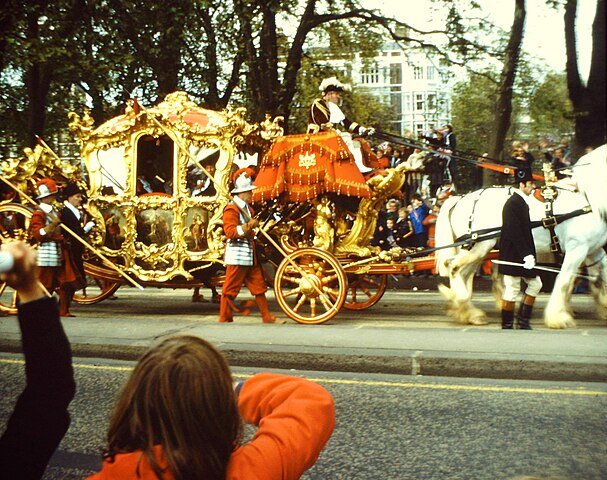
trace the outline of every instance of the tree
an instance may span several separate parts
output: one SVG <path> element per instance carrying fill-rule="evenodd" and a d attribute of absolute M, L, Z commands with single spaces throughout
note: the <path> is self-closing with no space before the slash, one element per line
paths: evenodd
<path fill-rule="evenodd" d="M 519 61 L 524 30 L 524 26 L 526 14 L 525 5 L 525 0 L 515 0 L 515 7 L 514 18 L 508 43 L 505 50 L 504 55 L 503 68 L 501 73 L 492 131 L 491 144 L 489 153 L 492 158 L 501 158 L 503 153 L 506 135 L 510 127 L 512 110 L 512 103 L 513 89 Z"/>
<path fill-rule="evenodd" d="M 552 136 L 559 139 L 569 134 L 573 131 L 573 112 L 571 103 L 568 97 L 566 74 L 551 72 L 546 75 L 544 80 L 534 89 L 529 99 L 529 106 L 528 111 L 531 122 L 530 133 L 535 137 L 541 137 Z"/>
<path fill-rule="evenodd" d="M 489 152 L 493 122 L 493 114 L 495 107 L 497 92 L 497 74 L 490 70 L 471 75 L 468 80 L 455 85 L 452 94 L 452 124 L 457 135 L 458 150 L 477 153 L 479 155 Z M 467 191 L 478 187 L 481 181 L 482 172 L 470 163 L 463 161 L 458 161 L 458 168 L 460 172 L 459 178 L 462 184 L 457 186 L 459 191 Z"/>
<path fill-rule="evenodd" d="M 607 38 L 605 13 L 605 0 L 597 0 L 597 5 L 592 32 L 592 53 L 590 71 L 587 83 L 585 87 L 581 81 L 577 60 L 577 45 L 575 31 L 575 21 L 577 6 L 577 0 L 567 0 L 564 17 L 567 59 L 566 68 L 569 97 L 573 106 L 575 123 L 575 133 L 573 145 L 573 157 L 578 158 L 586 147 L 596 147 L 606 142 L 607 136 L 607 107 L 605 90 L 607 70 L 606 48 Z"/>
<path fill-rule="evenodd" d="M 454 86 L 452 94 L 452 124 L 457 134 L 458 148 L 464 151 L 475 152 L 479 154 L 488 153 L 490 145 L 493 121 L 493 114 L 497 93 L 497 86 L 496 81 L 490 78 L 496 74 L 490 71 L 486 71 L 482 74 L 472 74 L 467 81 L 460 82 Z"/>

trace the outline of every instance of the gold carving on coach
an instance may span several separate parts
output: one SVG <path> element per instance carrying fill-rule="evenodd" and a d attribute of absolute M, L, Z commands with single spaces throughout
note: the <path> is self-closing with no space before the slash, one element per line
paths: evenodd
<path fill-rule="evenodd" d="M 316 154 L 314 153 L 300 153 L 299 156 L 299 167 L 303 167 L 308 168 L 315 166 L 316 166 Z"/>

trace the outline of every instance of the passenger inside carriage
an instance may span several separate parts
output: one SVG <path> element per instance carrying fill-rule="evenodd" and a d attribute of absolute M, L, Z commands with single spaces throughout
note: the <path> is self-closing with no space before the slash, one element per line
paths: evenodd
<path fill-rule="evenodd" d="M 138 139 L 136 151 L 137 167 L 137 176 L 136 191 L 137 195 L 142 195 L 148 193 L 155 193 L 172 194 L 173 190 L 174 156 L 174 142 L 166 135 L 156 138 L 150 135 L 145 135 Z"/>
<path fill-rule="evenodd" d="M 217 193 L 214 178 L 216 171 L 216 164 L 220 156 L 220 151 L 216 150 L 206 157 L 203 152 L 202 156 L 196 155 L 198 163 L 198 165 L 191 160 L 188 165 L 186 173 L 186 186 L 192 197 L 214 197 Z M 202 171 L 200 167 L 203 167 L 205 171 Z"/>

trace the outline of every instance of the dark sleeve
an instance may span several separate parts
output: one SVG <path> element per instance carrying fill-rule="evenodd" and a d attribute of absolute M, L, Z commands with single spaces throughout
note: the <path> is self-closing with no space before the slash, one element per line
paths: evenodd
<path fill-rule="evenodd" d="M 530 217 L 529 212 L 529 208 L 526 203 L 521 205 L 521 220 L 520 224 L 522 241 L 521 246 L 523 250 L 522 258 L 528 255 L 536 256 L 535 247 L 532 232 Z"/>
<path fill-rule="evenodd" d="M 530 166 L 535 162 L 535 159 L 533 155 L 529 152 L 525 152 L 524 155 L 526 160 Z"/>
<path fill-rule="evenodd" d="M 518 258 L 521 260 L 528 255 L 535 255 L 535 251 L 533 239 L 531 231 L 531 226 L 529 214 L 529 210 L 525 202 L 522 198 L 518 197 L 515 201 L 509 203 L 503 212 L 503 225 L 508 231 L 508 238 L 511 244 L 517 253 Z"/>
<path fill-rule="evenodd" d="M 329 111 L 325 101 L 321 99 L 316 99 L 312 104 L 309 111 L 308 120 L 309 124 L 312 124 L 320 127 L 321 126 L 329 122 Z"/>
<path fill-rule="evenodd" d="M 343 124 L 347 131 L 356 135 L 360 135 L 360 133 L 361 125 L 348 119 L 348 118 L 343 119 Z"/>
<path fill-rule="evenodd" d="M 61 222 L 70 229 L 78 233 L 77 231 L 79 226 L 79 223 L 71 211 L 65 206 L 60 213 Z"/>
<path fill-rule="evenodd" d="M 19 323 L 22 334 L 22 346 L 25 359 L 26 387 L 18 399 L 5 431 L 0 440 L 0 473 L 7 478 L 27 480 L 41 478 L 48 462 L 68 429 L 70 421 L 68 407 L 75 394 L 75 386 L 70 345 L 60 322 L 57 302 L 50 297 L 19 305 Z"/>

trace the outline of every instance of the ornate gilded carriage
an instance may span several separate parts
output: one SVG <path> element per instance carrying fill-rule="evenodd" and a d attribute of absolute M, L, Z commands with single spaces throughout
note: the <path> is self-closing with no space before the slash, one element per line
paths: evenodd
<path fill-rule="evenodd" d="M 265 256 L 276 268 L 274 286 L 277 301 L 286 314 L 300 323 L 324 323 L 343 307 L 358 310 L 373 306 L 385 292 L 388 274 L 409 273 L 415 268 L 431 268 L 431 259 L 411 260 L 404 251 L 381 252 L 370 244 L 384 200 L 399 190 L 405 179 L 404 167 L 382 170 L 380 174 L 364 179 L 350 152 L 336 133 L 284 136 L 278 119 L 251 125 L 244 120 L 244 108 L 217 112 L 200 108 L 183 92 L 174 92 L 156 106 L 145 109 L 131 100 L 122 114 L 95 128 L 91 116 L 71 113 L 69 125 L 80 146 L 83 169 L 82 185 L 87 185 L 88 213 L 97 224 L 87 241 L 114 264 L 146 286 L 176 288 L 220 285 L 225 245 L 221 219 L 224 206 L 230 201 L 230 180 L 234 169 L 253 164 L 259 169 L 254 196 L 264 232 L 257 237 L 266 243 Z M 13 164 L 4 164 L 3 172 L 23 190 L 31 189 L 35 177 L 50 176 L 64 182 L 77 176 L 76 168 L 54 158 L 49 150 L 38 147 Z M 97 255 L 87 254 L 84 267 L 92 282 L 74 298 L 81 303 L 94 303 L 110 296 L 126 280 Z M 31 209 L 11 198 L 0 204 L 3 225 L 9 215 L 13 224 L 0 232 L 8 238 L 25 238 Z M 0 310 L 14 311 L 15 297 L 7 300 L 4 285 L 0 294 Z M 362 147 L 370 155 L 368 144 Z"/>
<path fill-rule="evenodd" d="M 157 282 L 166 285 L 175 279 L 181 283 L 194 280 L 193 271 L 202 270 L 201 266 L 221 263 L 224 247 L 221 224 L 222 209 L 229 200 L 229 179 L 239 148 L 258 127 L 245 123 L 242 109 L 220 113 L 200 108 L 182 92 L 175 92 L 155 107 L 143 110 L 131 106 L 121 115 L 92 130 L 85 118 L 81 119 L 73 113 L 71 126 L 82 146 L 82 157 L 88 174 L 89 192 L 88 208 L 97 224 L 102 226 L 99 237 L 92 240 L 107 256 L 119 262 L 143 282 Z M 212 175 L 217 186 L 208 180 L 201 167 Z"/>

